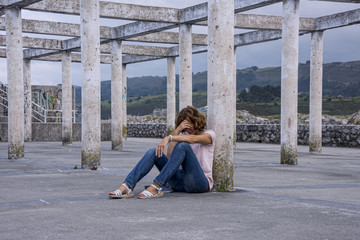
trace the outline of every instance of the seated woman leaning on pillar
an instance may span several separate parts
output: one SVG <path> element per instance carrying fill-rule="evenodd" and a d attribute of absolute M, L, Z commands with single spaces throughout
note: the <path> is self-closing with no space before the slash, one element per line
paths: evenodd
<path fill-rule="evenodd" d="M 136 185 L 144 176 L 148 174 L 155 164 L 160 173 L 154 179 L 152 184 L 139 194 L 138 198 L 145 199 L 152 198 L 163 197 L 162 186 L 168 184 L 174 191 L 194 193 L 198 193 L 210 191 L 213 186 L 212 170 L 215 135 L 214 131 L 210 130 L 205 130 L 206 124 L 205 116 L 198 110 L 191 106 L 184 107 L 176 117 L 175 123 L 176 128 L 173 134 L 165 137 L 156 147 L 149 149 L 126 178 L 122 185 L 114 191 L 108 193 L 110 198 L 129 198 L 134 196 L 133 191 Z M 165 156 L 166 146 L 167 148 L 167 153 Z"/>

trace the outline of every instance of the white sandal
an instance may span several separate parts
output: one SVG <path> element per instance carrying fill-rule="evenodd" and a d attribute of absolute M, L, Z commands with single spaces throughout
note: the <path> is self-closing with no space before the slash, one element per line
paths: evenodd
<path fill-rule="evenodd" d="M 127 193 L 125 194 L 124 194 L 118 189 L 113 192 L 109 192 L 109 197 L 115 199 L 130 198 L 134 197 L 134 195 L 131 189 L 129 188 L 128 187 L 124 182 L 122 185 L 123 186 L 127 189 Z"/>
<path fill-rule="evenodd" d="M 153 184 L 150 185 L 153 187 L 157 190 L 157 193 L 156 194 L 152 194 L 152 193 L 146 190 L 142 191 L 138 196 L 139 199 L 144 199 L 155 198 L 162 197 L 164 196 L 164 192 L 160 191 L 163 189 L 158 187 Z"/>

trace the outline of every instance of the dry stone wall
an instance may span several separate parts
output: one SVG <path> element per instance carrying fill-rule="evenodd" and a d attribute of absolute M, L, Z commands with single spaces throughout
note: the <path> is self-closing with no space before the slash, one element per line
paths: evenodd
<path fill-rule="evenodd" d="M 322 141 L 324 146 L 352 147 L 360 147 L 360 125 L 322 125 Z M 269 143 L 273 143 L 277 144 L 280 143 L 280 125 L 274 124 L 272 125 L 237 125 L 237 142 L 246 142 Z M 298 125 L 298 143 L 301 145 L 308 145 L 309 135 L 309 125 Z"/>

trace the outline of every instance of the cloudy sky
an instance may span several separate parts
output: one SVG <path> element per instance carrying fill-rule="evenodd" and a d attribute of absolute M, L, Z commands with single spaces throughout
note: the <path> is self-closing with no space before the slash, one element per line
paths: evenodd
<path fill-rule="evenodd" d="M 360 50 L 359 46 L 360 36 L 360 24 L 347 27 L 325 31 L 324 36 L 324 63 L 332 62 L 360 60 Z M 237 68 L 240 69 L 252 66 L 264 67 L 275 66 L 280 66 L 281 60 L 281 40 L 247 46 L 237 48 Z M 360 4 L 340 3 L 300 0 L 300 17 L 317 17 L 360 8 Z M 61 82 L 61 63 L 55 63 L 36 61 L 32 61 L 32 84 L 37 85 L 55 85 Z M 127 66 L 127 77 L 142 76 L 166 76 L 166 60 L 151 61 L 151 62 L 132 64 Z M 167 7 L 182 8 L 198 4 L 204 2 L 204 0 L 109 0 L 107 1 L 126 3 Z M 23 18 L 53 21 L 64 21 L 68 22 L 79 23 L 79 17 L 75 16 L 68 16 L 64 20 L 64 15 L 43 13 L 27 11 L 23 10 L 22 14 Z M 310 52 L 310 34 L 300 37 L 299 44 L 299 62 L 302 63 L 309 60 Z M 195 73 L 207 70 L 207 53 L 202 53 L 193 55 L 193 72 Z M 282 4 L 278 3 L 270 6 L 246 12 L 244 13 L 250 13 L 282 16 Z M 73 63 L 72 70 L 73 84 L 77 85 L 81 85 L 81 67 L 79 63 Z M 7 83 L 6 60 L 0 59 L 0 82 Z M 101 80 L 110 80 L 110 65 L 101 65 Z M 114 26 L 125 23 L 122 21 L 118 21 L 107 19 L 101 21 L 101 25 Z M 206 27 L 193 26 L 193 33 L 207 33 Z M 31 36 L 35 37 L 35 35 L 25 34 L 23 36 Z M 238 29 L 236 33 L 241 33 Z M 179 68 L 177 63 L 177 73 Z M 6 33 L 0 32 L 1 35 Z"/>

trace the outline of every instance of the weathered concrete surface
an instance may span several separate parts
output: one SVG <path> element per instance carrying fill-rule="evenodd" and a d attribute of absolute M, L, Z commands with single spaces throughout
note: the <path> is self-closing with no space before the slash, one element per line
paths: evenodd
<path fill-rule="evenodd" d="M 101 137 L 100 110 L 100 44 L 99 21 L 99 0 L 81 0 L 81 44 L 82 54 L 81 58 L 82 68 L 82 135 L 81 168 L 96 169 L 100 166 L 101 151 L 100 144 Z"/>
<path fill-rule="evenodd" d="M 173 132 L 175 129 L 175 125 L 176 105 L 176 76 L 175 57 L 170 57 L 168 58 L 167 59 L 167 119 L 167 126 L 169 134 Z"/>
<path fill-rule="evenodd" d="M 313 32 L 311 35 L 311 43 L 310 66 L 310 102 L 309 106 L 310 110 L 309 137 L 309 150 L 312 152 L 321 152 L 322 144 L 322 90 L 323 68 L 323 32 Z"/>
<path fill-rule="evenodd" d="M 356 9 L 354 10 L 348 11 L 341 13 L 320 17 L 316 19 L 316 30 L 320 30 L 318 31 L 325 30 L 340 27 L 351 25 L 355 23 L 359 23 L 360 21 L 360 9 Z"/>
<path fill-rule="evenodd" d="M 282 39 L 281 88 L 281 163 L 286 164 L 297 164 L 297 126 L 298 90 L 298 71 L 299 25 L 299 0 L 284 0 L 283 5 L 283 16 Z"/>
<path fill-rule="evenodd" d="M 62 141 L 63 145 L 70 144 L 72 143 L 72 108 L 73 110 L 72 102 L 73 104 L 72 95 L 72 81 L 71 76 L 72 78 L 71 71 L 71 52 L 69 51 L 64 51 L 62 54 Z"/>
<path fill-rule="evenodd" d="M 207 83 L 208 89 L 207 97 L 208 111 L 207 119 L 208 125 L 208 129 L 214 130 L 216 134 L 213 171 L 214 183 L 215 188 L 222 191 L 228 191 L 233 189 L 233 154 L 234 120 L 234 95 L 233 93 L 235 84 L 234 73 L 235 69 L 234 60 L 234 27 L 234 0 L 224 0 L 218 1 L 212 0 L 208 2 L 208 14 L 209 18 L 208 35 L 208 79 Z"/>
<path fill-rule="evenodd" d="M 16 8 L 8 8 L 5 10 L 6 28 L 6 33 L 7 37 L 6 41 L 7 69 L 8 93 L 8 159 L 20 159 L 24 157 L 24 91 L 23 68 L 22 34 L 21 17 L 21 10 Z"/>
<path fill-rule="evenodd" d="M 109 18 L 116 18 L 132 20 L 155 21 L 160 21 L 171 22 L 175 23 L 178 22 L 179 9 L 161 7 L 147 6 L 128 4 L 112 2 L 100 2 L 100 17 Z M 80 11 L 79 1 L 69 0 L 59 0 L 55 1 L 49 0 L 44 0 L 40 2 L 27 7 L 24 9 L 34 10 L 38 10 L 56 13 L 74 14 L 79 15 Z"/>
<path fill-rule="evenodd" d="M 234 27 L 242 29 L 275 30 L 282 30 L 282 21 L 281 16 L 274 16 L 254 14 L 236 14 L 235 17 Z M 316 29 L 316 22 L 315 18 L 300 18 L 299 29 L 303 31 L 312 31 Z M 207 26 L 207 20 L 202 22 L 197 22 L 196 25 Z"/>
<path fill-rule="evenodd" d="M 24 59 L 23 63 L 23 67 L 24 87 L 24 141 L 31 141 L 32 135 L 32 125 L 31 127 L 32 121 L 32 100 L 31 79 L 31 61 L 29 60 Z"/>
<path fill-rule="evenodd" d="M 122 117 L 123 117 L 122 121 L 123 127 L 123 132 L 122 130 L 123 138 L 126 139 L 127 137 L 127 79 L 126 68 L 126 64 L 122 64 L 122 88 L 123 86 L 122 93 Z"/>
<path fill-rule="evenodd" d="M 181 24 L 179 27 L 179 66 L 180 64 L 179 71 L 179 111 L 189 105 L 192 106 L 192 36 L 191 38 L 192 32 L 192 26 L 189 24 Z"/>
<path fill-rule="evenodd" d="M 122 77 L 123 77 L 122 72 L 123 67 L 122 66 L 122 42 L 114 39 L 111 43 L 111 50 L 112 54 L 111 57 L 112 61 L 111 68 L 111 130 L 112 150 L 121 150 L 123 146 L 123 122 L 122 124 L 123 117 L 122 106 L 123 102 L 122 97 L 123 85 L 122 87 L 123 82 Z"/>
<path fill-rule="evenodd" d="M 231 239 L 277 239 L 281 240 L 324 239 L 357 239 L 360 225 L 360 180 L 358 150 L 347 148 L 343 149 L 323 147 L 323 155 L 309 155 L 307 147 L 299 147 L 299 166 L 279 165 L 279 146 L 268 144 L 251 144 L 239 143 L 234 153 L 234 183 L 237 191 L 228 193 L 212 192 L 200 194 L 174 193 L 165 193 L 165 197 L 152 200 L 129 199 L 119 200 L 109 200 L 106 193 L 116 188 L 148 148 L 156 145 L 160 139 L 146 139 L 130 138 L 124 144 L 124 151 L 118 152 L 111 151 L 111 142 L 103 142 L 102 147 L 102 167 L 98 172 L 73 168 L 80 165 L 79 156 L 82 147 L 77 143 L 64 147 L 59 143 L 26 143 L 26 156 L 25 160 L 11 161 L 7 159 L 7 143 L 0 143 L 0 231 L 1 239 L 118 239 L 121 232 L 121 239 L 148 239 L 150 235 L 160 239 Z M 135 187 L 135 194 L 139 193 L 158 173 L 154 170 Z M 21 189 L 22 194 L 16 194 Z"/>

